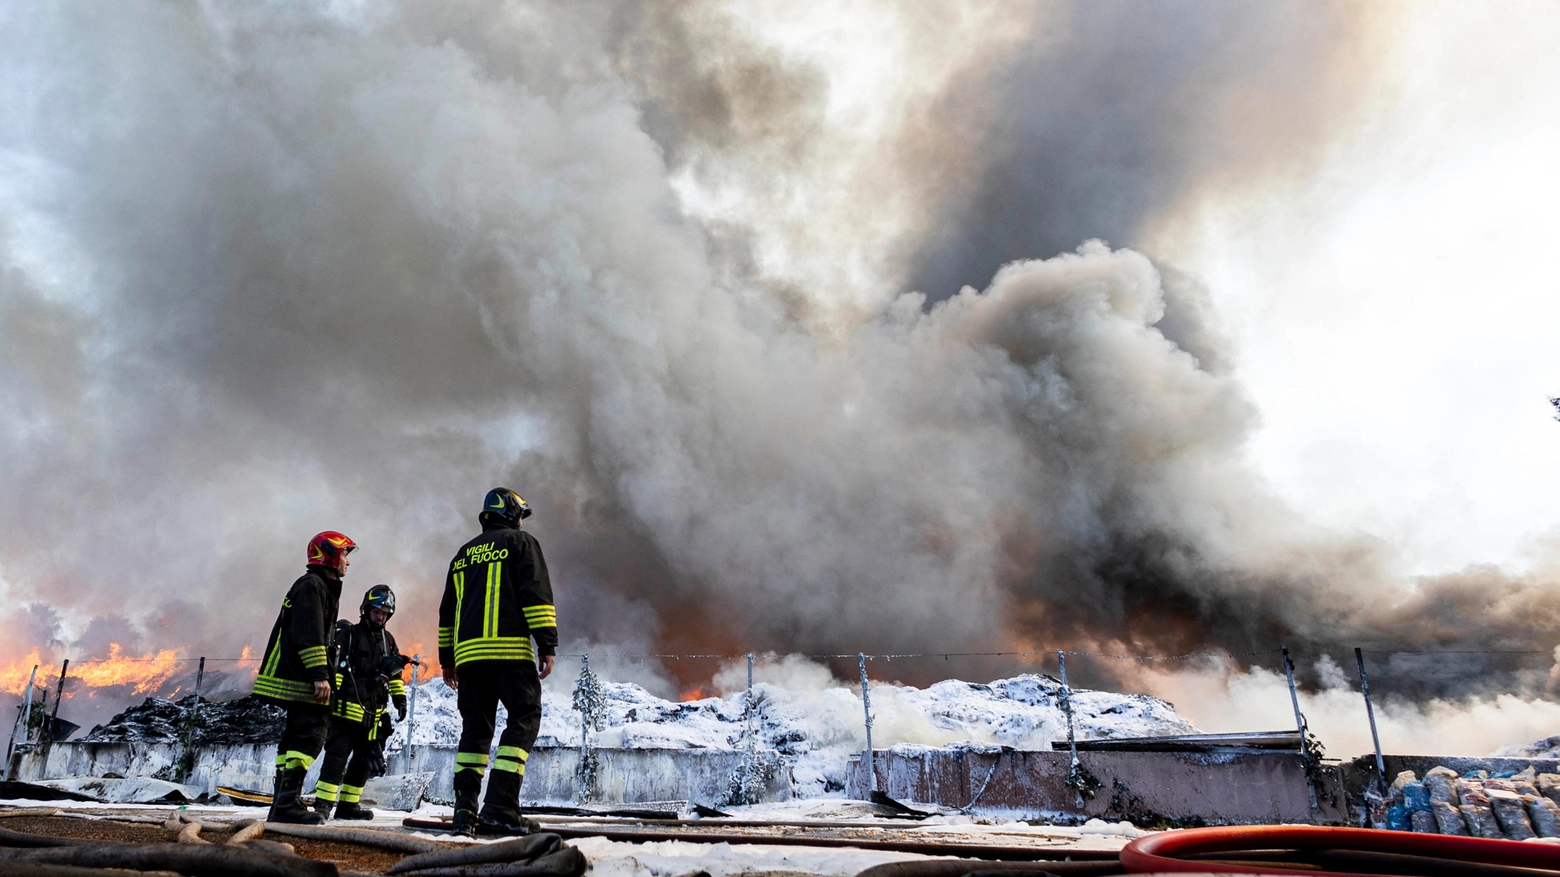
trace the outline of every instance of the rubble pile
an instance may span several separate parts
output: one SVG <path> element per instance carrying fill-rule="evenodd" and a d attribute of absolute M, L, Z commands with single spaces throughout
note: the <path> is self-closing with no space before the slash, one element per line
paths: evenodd
<path fill-rule="evenodd" d="M 193 737 L 195 744 L 222 745 L 270 743 L 279 742 L 285 722 L 285 710 L 262 702 L 252 695 L 225 702 L 201 701 Z M 191 695 L 176 701 L 160 698 L 147 698 L 142 704 L 128 708 L 106 723 L 95 727 L 82 739 L 88 742 L 174 742 L 182 740 L 196 697 Z"/>
<path fill-rule="evenodd" d="M 1460 776 L 1450 769 L 1440 765 L 1426 772 L 1421 782 L 1412 771 L 1402 771 L 1392 783 L 1386 799 L 1377 799 L 1386 812 L 1374 820 L 1383 827 L 1395 830 L 1513 840 L 1560 837 L 1560 774 L 1538 774 L 1532 766 L 1520 772 L 1492 776 L 1486 770 L 1474 770 Z"/>

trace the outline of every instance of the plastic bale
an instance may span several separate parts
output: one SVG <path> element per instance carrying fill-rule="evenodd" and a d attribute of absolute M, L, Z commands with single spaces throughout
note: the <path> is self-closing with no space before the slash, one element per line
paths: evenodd
<path fill-rule="evenodd" d="M 1410 823 L 1413 831 L 1417 833 L 1440 833 L 1438 822 L 1435 816 L 1428 810 L 1413 811 L 1410 815 Z"/>
<path fill-rule="evenodd" d="M 1442 801 L 1432 801 L 1430 811 L 1436 822 L 1441 834 L 1456 836 L 1469 836 L 1468 824 L 1460 810 L 1450 802 Z"/>
<path fill-rule="evenodd" d="M 1490 800 L 1486 793 L 1482 782 L 1468 779 L 1459 779 L 1457 783 L 1458 799 L 1462 805 L 1489 806 Z"/>
<path fill-rule="evenodd" d="M 1395 831 L 1412 831 L 1408 811 L 1400 805 L 1393 805 L 1387 808 L 1387 829 Z"/>
<path fill-rule="evenodd" d="M 1523 796 L 1534 831 L 1539 837 L 1550 838 L 1560 837 L 1560 806 L 1544 796 Z"/>
<path fill-rule="evenodd" d="M 1560 774 L 1550 773 L 1542 773 L 1537 776 L 1535 784 L 1540 794 L 1560 804 Z"/>
<path fill-rule="evenodd" d="M 1412 771 L 1403 771 L 1398 773 L 1390 785 L 1388 791 L 1388 796 L 1392 804 L 1399 805 L 1403 804 L 1403 788 L 1409 784 L 1417 782 L 1417 775 Z"/>
<path fill-rule="evenodd" d="M 1423 783 L 1415 782 L 1403 786 L 1404 805 L 1411 813 L 1418 812 L 1428 812 L 1430 801 L 1428 789 Z"/>
<path fill-rule="evenodd" d="M 1513 792 L 1502 790 L 1495 790 L 1490 793 L 1493 810 L 1505 836 L 1513 840 L 1527 840 L 1536 836 L 1525 805 L 1520 796 Z"/>
<path fill-rule="evenodd" d="M 1505 837 L 1490 805 L 1486 804 L 1463 804 L 1459 808 L 1469 828 L 1469 832 L 1472 836 L 1490 839 L 1504 839 Z"/>
<path fill-rule="evenodd" d="M 1456 780 L 1455 772 L 1443 767 L 1437 767 L 1427 773 L 1424 782 L 1432 802 L 1459 803 L 1457 799 Z"/>

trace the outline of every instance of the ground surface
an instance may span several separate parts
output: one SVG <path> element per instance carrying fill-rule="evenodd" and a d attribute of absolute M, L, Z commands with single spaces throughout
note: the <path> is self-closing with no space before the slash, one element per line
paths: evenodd
<path fill-rule="evenodd" d="M 863 803 L 835 799 L 792 802 L 739 809 L 738 822 L 771 822 L 767 825 L 734 825 L 719 819 L 680 825 L 545 817 L 544 827 L 585 835 L 565 838 L 590 860 L 592 877 L 671 877 L 705 871 L 714 877 L 742 874 L 779 875 L 852 875 L 875 864 L 928 858 L 914 853 L 842 847 L 781 846 L 761 843 L 695 842 L 674 839 L 639 842 L 588 835 L 597 830 L 651 830 L 661 833 L 716 831 L 760 841 L 764 838 L 831 838 L 1024 846 L 1057 850 L 1118 850 L 1128 839 L 1118 832 L 1134 833 L 1129 828 L 1100 825 L 1081 828 L 1031 826 L 1018 821 L 978 820 L 966 816 L 938 817 L 931 824 L 879 819 Z M 0 811 L 18 808 L 58 807 L 55 816 L 17 816 L 0 820 L 0 827 L 19 832 L 122 842 L 161 843 L 172 839 L 162 824 L 174 808 L 152 805 L 117 805 L 0 801 Z M 333 862 L 343 870 L 379 873 L 405 855 L 364 846 L 271 835 L 267 838 L 291 844 L 307 858 Z M 263 816 L 262 808 L 191 806 L 180 811 L 206 825 L 200 836 L 221 843 L 230 831 L 217 825 Z M 435 832 L 406 830 L 400 823 L 407 814 L 378 810 L 374 822 L 332 822 L 333 827 L 365 828 L 409 834 L 446 843 L 482 843 Z M 418 815 L 432 818 L 447 813 L 449 808 L 426 807 Z"/>

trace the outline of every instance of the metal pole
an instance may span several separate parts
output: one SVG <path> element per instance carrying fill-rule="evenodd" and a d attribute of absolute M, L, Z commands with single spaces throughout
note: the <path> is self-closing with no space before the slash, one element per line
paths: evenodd
<path fill-rule="evenodd" d="M 420 667 L 420 654 L 414 654 L 413 659 L 412 684 L 409 693 L 407 719 L 404 741 L 406 773 L 411 773 L 414 761 L 413 746 L 413 733 L 415 729 L 415 709 L 418 681 L 418 674 Z"/>
<path fill-rule="evenodd" d="M 63 695 L 63 689 L 68 671 L 69 659 L 63 661 L 57 688 L 53 712 L 44 729 L 43 748 L 43 754 L 40 767 L 43 776 L 48 776 L 48 761 L 51 753 L 57 726 L 59 708 Z"/>
<path fill-rule="evenodd" d="M 1077 755 L 1074 722 L 1074 715 L 1070 689 L 1068 683 L 1065 662 L 1065 655 L 1062 650 L 1058 650 L 1059 669 L 1062 688 L 1062 701 L 1067 723 L 1068 739 L 1070 754 L 1070 760 L 1069 781 L 1075 781 L 1078 775 L 1079 762 Z M 1077 806 L 1081 808 L 1084 803 L 1081 788 L 1077 792 Z"/>
<path fill-rule="evenodd" d="M 13 758 L 18 727 L 24 728 L 24 744 L 26 740 L 27 721 L 30 716 L 30 708 L 34 681 L 38 667 L 34 665 L 24 696 L 24 703 L 18 705 L 18 716 L 13 728 L 8 745 L 5 766 L 5 779 L 8 783 L 14 779 Z"/>
<path fill-rule="evenodd" d="M 32 743 L 31 717 L 34 701 L 34 682 L 39 665 L 35 665 L 31 674 L 25 697 L 23 720 L 23 743 Z"/>
<path fill-rule="evenodd" d="M 201 656 L 199 660 L 194 689 L 194 699 L 185 722 L 183 746 L 179 761 L 179 774 L 181 783 L 187 782 L 190 766 L 190 753 L 197 724 L 200 705 L 200 693 L 203 681 L 205 657 Z"/>
<path fill-rule="evenodd" d="M 1302 760 L 1302 766 L 1307 763 L 1309 756 L 1307 749 L 1307 726 L 1299 705 L 1297 691 L 1294 680 L 1293 664 L 1286 646 L 1281 646 L 1281 653 L 1283 658 L 1288 686 L 1296 721 L 1299 738 L 1299 754 Z M 1318 805 L 1315 787 L 1307 781 L 1311 809 L 1315 810 Z"/>
<path fill-rule="evenodd" d="M 877 790 L 872 739 L 873 718 L 871 711 L 868 678 L 866 668 L 866 656 L 862 653 L 858 653 L 860 676 L 865 719 L 866 742 L 865 763 L 867 774 L 867 786 L 869 793 Z"/>
<path fill-rule="evenodd" d="M 753 695 L 753 679 L 754 657 L 753 653 L 747 653 L 747 683 L 745 709 L 747 715 L 746 730 L 749 738 L 750 748 L 753 735 L 753 720 L 754 716 Z"/>
<path fill-rule="evenodd" d="M 1387 788 L 1385 777 L 1385 769 L 1373 707 L 1368 685 L 1368 681 L 1361 647 L 1355 649 L 1362 693 L 1365 701 L 1373 739 L 1379 786 L 1380 791 L 1384 794 Z"/>
<path fill-rule="evenodd" d="M 57 726 L 59 708 L 68 671 L 69 659 L 64 659 L 59 679 L 53 711 L 47 731 L 48 738 L 46 742 L 52 744 Z"/>

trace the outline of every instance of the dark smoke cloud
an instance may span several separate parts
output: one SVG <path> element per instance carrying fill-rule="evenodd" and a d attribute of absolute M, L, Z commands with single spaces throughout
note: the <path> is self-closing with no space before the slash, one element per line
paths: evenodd
<path fill-rule="evenodd" d="M 1383 643 L 1538 642 L 1555 634 L 1547 587 L 1493 588 L 1478 575 L 1411 586 L 1394 577 L 1385 547 L 1311 526 L 1280 506 L 1240 458 L 1254 418 L 1197 282 L 1132 251 L 1083 240 L 1103 231 L 1132 235 L 1223 173 L 1259 165 L 1264 145 L 1300 135 L 1312 149 L 1330 130 L 1309 102 L 1297 122 L 1197 152 L 1235 100 L 1246 107 L 1306 90 L 1289 76 L 1355 36 L 1329 7 L 1236 7 L 1224 41 L 1208 13 L 1182 7 L 1061 7 L 1018 19 L 1025 29 L 1065 22 L 1068 39 L 1002 45 L 952 78 L 947 93 L 908 101 L 903 131 L 924 133 L 978 83 L 997 83 L 969 130 L 887 137 L 870 193 L 948 166 L 938 181 L 900 192 L 922 211 L 879 242 L 928 252 L 902 276 L 984 284 L 999 261 L 1066 250 L 1065 256 L 1007 265 L 981 290 L 883 298 L 770 281 L 757 255 L 769 227 L 691 217 L 668 179 L 685 172 L 758 175 L 763 198 L 808 195 L 809 170 L 838 156 L 813 147 L 827 74 L 721 22 L 720 7 L 405 4 L 358 15 L 263 3 L 232 8 L 131 4 L 23 7 L 0 20 L 0 243 L 0 570 L 10 602 L 53 614 L 59 649 L 101 650 L 116 637 L 218 657 L 261 644 L 313 531 L 341 528 L 362 543 L 343 605 L 377 580 L 399 588 L 398 638 L 430 652 L 444 559 L 471 531 L 474 505 L 495 482 L 517 487 L 538 509 L 533 526 L 549 553 L 568 648 L 906 652 L 1116 643 L 1138 649 L 1328 647 L 1352 637 Z M 1094 147 L 1125 137 L 1105 170 L 1077 177 Z M 857 213 L 835 212 L 825 236 L 849 238 Z M 1467 686 L 1474 673 L 1455 671 L 1437 691 Z"/>
<path fill-rule="evenodd" d="M 918 242 L 908 284 L 940 299 L 1009 261 L 1071 250 L 1082 236 L 1142 248 L 1151 231 L 1211 188 L 1245 186 L 1308 170 L 1327 144 L 1359 123 L 1367 106 L 1377 46 L 1378 14 L 1357 4 L 1286 2 L 1251 4 L 1175 0 L 1149 4 L 1073 2 L 1035 6 L 1034 38 L 1001 67 L 978 69 L 951 86 L 938 109 L 967 115 L 982 107 L 986 123 L 979 135 L 981 162 L 972 185 L 950 194 L 924 239 Z"/>

